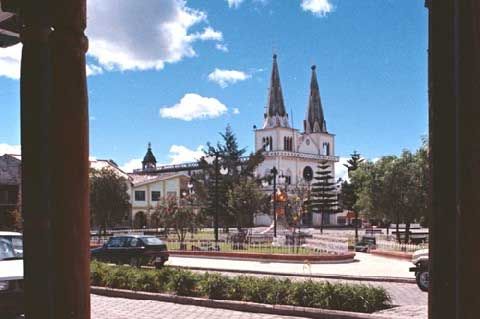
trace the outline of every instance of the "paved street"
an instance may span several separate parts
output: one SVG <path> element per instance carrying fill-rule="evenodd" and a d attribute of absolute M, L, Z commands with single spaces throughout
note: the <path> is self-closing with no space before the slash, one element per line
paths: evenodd
<path fill-rule="evenodd" d="M 408 270 L 412 265 L 410 261 L 406 260 L 388 258 L 362 253 L 356 253 L 355 262 L 345 263 L 330 263 L 314 264 L 292 263 L 267 262 L 263 261 L 246 261 L 222 259 L 198 258 L 176 257 L 171 257 L 167 264 L 177 266 L 207 268 L 213 269 L 254 271 L 284 273 L 290 274 L 337 275 L 369 277 L 392 277 L 413 279 L 414 275 Z"/>

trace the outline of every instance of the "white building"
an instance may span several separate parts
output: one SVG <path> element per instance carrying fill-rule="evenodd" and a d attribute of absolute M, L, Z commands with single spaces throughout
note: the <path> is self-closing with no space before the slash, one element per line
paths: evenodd
<path fill-rule="evenodd" d="M 304 123 L 304 127 L 302 131 L 291 126 L 288 114 L 284 103 L 276 55 L 274 55 L 267 105 L 265 107 L 263 128 L 255 130 L 255 150 L 265 149 L 265 160 L 257 169 L 257 175 L 261 177 L 269 177 L 274 166 L 278 172 L 277 178 L 282 175 L 287 185 L 304 185 L 308 188 L 317 168 L 318 164 L 325 161 L 329 164 L 331 173 L 335 177 L 334 164 L 339 159 L 335 155 L 334 135 L 328 132 L 321 101 L 315 66 L 311 66 L 312 71 L 310 87 L 310 93 Z M 320 216 L 305 216 L 303 224 L 316 226 L 320 224 Z M 268 215 L 256 216 L 256 223 L 266 225 L 271 224 L 271 219 Z M 325 224 L 336 224 L 336 218 L 333 214 Z"/>

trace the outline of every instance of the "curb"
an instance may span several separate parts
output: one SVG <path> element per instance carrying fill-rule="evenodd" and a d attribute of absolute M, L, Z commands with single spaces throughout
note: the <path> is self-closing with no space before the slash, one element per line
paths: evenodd
<path fill-rule="evenodd" d="M 276 262 L 303 263 L 307 262 L 310 263 L 343 263 L 354 262 L 355 253 L 351 252 L 338 255 L 332 255 L 328 254 L 322 255 L 298 255 L 292 254 L 270 253 L 257 253 L 235 252 L 196 251 L 192 251 L 170 250 L 169 253 L 172 256 L 202 258 L 220 258 L 224 259 L 265 261 Z"/>
<path fill-rule="evenodd" d="M 394 319 L 400 317 L 385 316 L 373 314 L 367 314 L 333 310 L 281 305 L 272 305 L 249 302 L 224 300 L 215 300 L 193 297 L 187 297 L 167 294 L 144 292 L 92 286 L 91 293 L 109 297 L 116 297 L 140 300 L 152 300 L 205 307 L 256 313 L 261 313 L 288 316 L 293 316 L 317 319 Z"/>
<path fill-rule="evenodd" d="M 415 278 L 390 277 L 372 276 L 359 276 L 341 275 L 319 274 L 307 274 L 291 273 L 271 272 L 263 271 L 241 270 L 197 267 L 185 266 L 171 265 L 171 267 L 183 268 L 186 269 L 200 271 L 207 271 L 214 272 L 231 273 L 250 274 L 289 277 L 319 278 L 328 279 L 335 279 L 344 280 L 359 281 L 380 282 L 401 283 L 412 284 L 416 284 Z"/>

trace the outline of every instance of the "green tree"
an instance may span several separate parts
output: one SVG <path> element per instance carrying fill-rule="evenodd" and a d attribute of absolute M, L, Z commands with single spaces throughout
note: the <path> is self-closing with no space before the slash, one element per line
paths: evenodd
<path fill-rule="evenodd" d="M 228 208 L 234 221 L 235 225 L 239 231 L 246 227 L 252 227 L 253 225 L 254 214 L 264 212 L 270 198 L 261 189 L 258 182 L 252 179 L 240 179 L 239 183 L 233 186 L 228 193 Z"/>
<path fill-rule="evenodd" d="M 130 206 L 127 181 L 125 178 L 118 176 L 113 170 L 106 168 L 100 170 L 90 169 L 90 204 L 91 224 L 98 227 L 105 233 L 107 228 L 124 222 L 128 217 L 130 210 Z"/>
<path fill-rule="evenodd" d="M 370 162 L 361 163 L 356 171 L 352 173 L 351 181 L 357 185 L 356 193 L 357 197 L 354 208 L 360 210 L 371 219 L 383 220 L 387 224 L 392 220 L 396 225 L 397 241 L 401 241 L 398 224 L 402 223 L 406 224 L 405 241 L 409 242 L 409 232 L 411 223 L 421 221 L 425 222 L 428 217 L 430 208 L 428 186 L 428 164 L 426 147 L 422 147 L 414 153 L 406 150 L 399 156 L 384 156 L 374 163 Z"/>
<path fill-rule="evenodd" d="M 171 197 L 159 202 L 154 213 L 159 219 L 159 223 L 163 225 L 167 229 L 173 229 L 180 243 L 180 248 L 185 250 L 185 239 L 188 232 L 194 233 L 200 225 L 198 211 L 195 205 L 194 198 L 192 195 L 188 195 L 179 200 L 175 197 Z"/>
<path fill-rule="evenodd" d="M 322 233 L 325 219 L 325 216 L 328 216 L 332 213 L 336 212 L 338 205 L 338 201 L 335 187 L 334 178 L 330 169 L 330 166 L 327 161 L 322 161 L 317 167 L 318 169 L 315 173 L 314 180 L 316 181 L 312 185 L 309 203 L 311 213 L 317 213 L 321 214 L 321 224 L 320 229 Z"/>
<path fill-rule="evenodd" d="M 224 133 L 220 133 L 223 140 L 215 145 L 208 143 L 205 151 L 205 156 L 199 160 L 199 165 L 203 172 L 195 176 L 195 186 L 199 199 L 202 201 L 205 215 L 215 218 L 218 213 L 219 224 L 223 224 L 226 229 L 230 226 L 238 226 L 244 223 L 239 221 L 242 217 L 237 217 L 239 203 L 232 206 L 233 202 L 232 195 L 236 193 L 234 189 L 255 179 L 254 175 L 256 167 L 264 160 L 262 151 L 258 151 L 249 155 L 248 157 L 245 156 L 246 148 L 239 148 L 236 137 L 230 126 L 227 126 Z"/>
<path fill-rule="evenodd" d="M 343 208 L 354 212 L 355 217 L 355 221 L 354 225 L 355 229 L 355 241 L 358 242 L 358 232 L 359 216 L 358 211 L 354 207 L 358 197 L 357 195 L 358 187 L 352 179 L 351 181 L 344 181 L 342 184 L 340 198 L 340 204 Z M 354 151 L 351 155 L 351 157 L 344 166 L 347 167 L 349 177 L 351 177 L 351 173 L 357 170 L 359 166 L 364 160 L 358 152 Z"/>

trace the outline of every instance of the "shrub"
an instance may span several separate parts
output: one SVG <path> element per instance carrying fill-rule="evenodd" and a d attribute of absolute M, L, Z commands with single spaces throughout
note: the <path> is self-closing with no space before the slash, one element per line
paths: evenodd
<path fill-rule="evenodd" d="M 193 296 L 197 295 L 197 290 L 196 292 L 197 284 L 199 281 L 199 276 L 196 275 L 189 271 L 181 270 L 177 270 L 179 271 L 173 272 L 169 284 L 169 290 L 175 293 L 180 296 Z"/>
<path fill-rule="evenodd" d="M 230 299 L 230 287 L 232 286 L 231 281 L 228 277 L 222 276 L 218 274 L 212 274 L 206 273 L 200 283 L 201 290 L 202 294 L 206 295 L 210 299 L 218 299 L 223 300 Z"/>
<path fill-rule="evenodd" d="M 107 268 L 108 267 L 104 264 L 100 263 L 96 261 L 92 261 L 90 267 L 90 281 L 91 285 L 98 286 L 102 286 L 106 285 L 104 280 L 106 276 Z"/>
<path fill-rule="evenodd" d="M 177 270 L 170 267 L 163 267 L 160 269 L 155 271 L 155 280 L 157 284 L 158 293 L 159 292 L 164 292 L 168 290 L 169 288 L 169 284 L 174 274 Z"/>
<path fill-rule="evenodd" d="M 134 268 L 126 266 L 110 266 L 97 262 L 91 262 L 91 284 L 115 288 L 157 292 L 169 291 L 181 296 L 205 296 L 211 299 L 226 299 L 273 304 L 280 304 L 368 313 L 389 308 L 391 300 L 385 289 L 365 285 L 307 281 L 299 282 L 292 282 L 288 279 L 282 280 L 271 277 L 260 278 L 249 276 L 241 276 L 230 278 L 217 273 L 207 273 L 201 276 L 185 270 L 169 267 L 165 267 L 159 270 L 149 270 Z"/>
<path fill-rule="evenodd" d="M 119 266 L 117 267 L 108 267 L 106 273 L 104 280 L 105 286 L 113 288 L 124 289 L 128 289 L 131 287 L 131 283 L 133 279 L 133 275 L 135 270 L 129 268 L 125 266 Z"/>
<path fill-rule="evenodd" d="M 152 292 L 158 292 L 160 291 L 158 282 L 156 272 L 151 270 L 145 271 L 134 271 L 132 274 L 132 280 L 130 284 L 130 289 L 134 290 Z"/>

